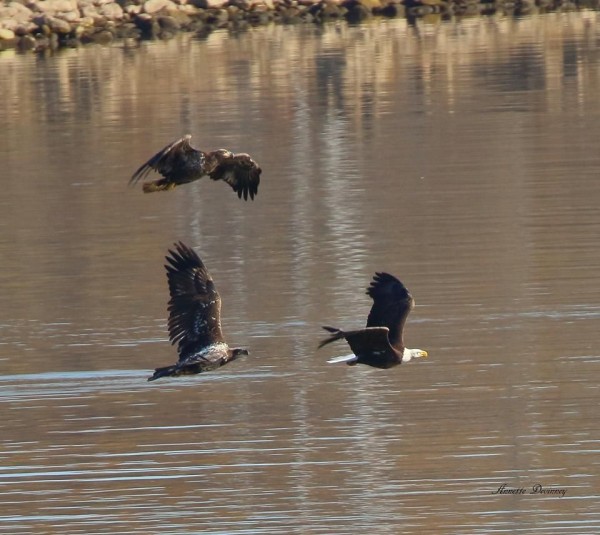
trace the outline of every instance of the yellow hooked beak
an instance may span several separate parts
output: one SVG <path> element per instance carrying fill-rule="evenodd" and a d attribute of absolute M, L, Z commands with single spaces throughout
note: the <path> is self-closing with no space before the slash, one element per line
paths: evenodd
<path fill-rule="evenodd" d="M 428 357 L 428 352 L 424 350 L 423 349 L 420 353 L 420 357 Z"/>

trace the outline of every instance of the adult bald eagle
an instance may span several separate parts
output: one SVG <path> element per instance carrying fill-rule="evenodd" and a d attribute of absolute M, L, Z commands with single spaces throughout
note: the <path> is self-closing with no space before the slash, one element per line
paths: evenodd
<path fill-rule="evenodd" d="M 189 134 L 165 147 L 146 162 L 133 174 L 130 180 L 130 184 L 134 184 L 143 179 L 153 170 L 161 174 L 163 178 L 143 183 L 143 189 L 145 193 L 170 190 L 179 185 L 195 181 L 207 175 L 214 180 L 222 180 L 229 184 L 237 194 L 239 198 L 252 199 L 257 193 L 260 180 L 261 169 L 247 153 L 239 153 L 235 154 L 225 149 L 221 149 L 211 152 L 206 152 L 193 148 L 190 144 L 191 136 Z"/>
<path fill-rule="evenodd" d="M 407 317 L 414 305 L 414 299 L 402 282 L 390 274 L 377 272 L 374 277 L 366 293 L 373 299 L 373 304 L 367 320 L 366 328 L 352 331 L 343 331 L 336 328 L 324 326 L 323 328 L 333 334 L 319 344 L 319 348 L 334 341 L 345 338 L 354 354 L 330 359 L 329 363 L 345 362 L 349 365 L 364 364 L 377 368 L 387 369 L 413 359 L 428 356 L 426 351 L 419 349 L 409 349 L 405 347 L 403 336 L 404 325 Z"/>
<path fill-rule="evenodd" d="M 178 343 L 179 360 L 175 365 L 158 368 L 148 380 L 152 381 L 165 376 L 174 376 L 194 374 L 212 370 L 224 365 L 242 355 L 248 355 L 248 350 L 240 348 L 230 348 L 225 342 L 221 329 L 220 317 L 221 299 L 210 275 L 198 255 L 189 247 L 181 242 L 175 244 L 175 250 L 169 250 L 166 268 L 170 294 L 170 300 L 168 304 L 169 317 L 168 322 L 169 338 L 172 344 Z"/>

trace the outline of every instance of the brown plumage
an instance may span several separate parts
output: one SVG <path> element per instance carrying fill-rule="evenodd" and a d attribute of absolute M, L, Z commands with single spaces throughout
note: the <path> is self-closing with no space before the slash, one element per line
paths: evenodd
<path fill-rule="evenodd" d="M 140 180 L 144 180 L 151 171 L 157 171 L 163 178 L 143 183 L 143 189 L 145 193 L 170 190 L 179 185 L 195 181 L 205 176 L 209 176 L 213 180 L 222 180 L 229 184 L 237 194 L 239 198 L 252 199 L 257 193 L 260 180 L 261 169 L 249 155 L 244 153 L 235 154 L 225 149 L 221 149 L 211 152 L 206 152 L 196 149 L 190 145 L 191 135 L 186 136 L 166 146 L 141 166 L 131 177 L 130 184 L 135 184 Z"/>
<path fill-rule="evenodd" d="M 373 304 L 367 319 L 366 328 L 350 331 L 343 331 L 336 328 L 323 326 L 331 335 L 320 343 L 319 348 L 336 340 L 345 339 L 353 350 L 353 355 L 331 358 L 328 363 L 345 362 L 350 365 L 365 364 L 373 367 L 386 369 L 409 361 L 413 358 L 426 357 L 428 352 L 418 349 L 409 349 L 404 346 L 403 331 L 407 316 L 414 305 L 414 299 L 403 283 L 390 274 L 377 272 L 366 293 L 373 299 Z"/>
<path fill-rule="evenodd" d="M 199 373 L 215 369 L 226 364 L 241 355 L 248 355 L 248 350 L 240 348 L 230 348 L 225 342 L 221 329 L 220 315 L 221 299 L 212 279 L 202 261 L 191 248 L 179 241 L 166 257 L 167 263 L 166 267 L 170 296 L 168 305 L 169 317 L 168 322 L 169 338 L 172 344 L 178 343 L 179 360 L 175 365 L 158 368 L 148 380 L 152 381 L 164 376 L 175 376 Z"/>

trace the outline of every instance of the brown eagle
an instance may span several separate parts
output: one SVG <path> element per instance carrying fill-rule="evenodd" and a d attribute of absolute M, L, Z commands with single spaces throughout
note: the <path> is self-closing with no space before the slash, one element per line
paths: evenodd
<path fill-rule="evenodd" d="M 366 293 L 373 299 L 373 304 L 367 319 L 366 328 L 352 331 L 343 331 L 336 328 L 323 326 L 332 335 L 320 343 L 319 348 L 334 341 L 345 338 L 354 354 L 330 359 L 329 363 L 345 362 L 349 365 L 364 364 L 377 368 L 387 369 L 413 359 L 428 356 L 426 351 L 419 349 L 410 349 L 405 347 L 403 336 L 404 325 L 407 317 L 414 305 L 414 299 L 402 282 L 388 273 L 376 272 L 374 277 Z"/>
<path fill-rule="evenodd" d="M 225 149 L 221 149 L 211 152 L 206 152 L 196 149 L 190 145 L 191 136 L 189 134 L 165 147 L 146 162 L 133 174 L 130 180 L 130 184 L 134 184 L 143 179 L 153 170 L 161 174 L 163 178 L 143 183 L 143 189 L 145 193 L 170 190 L 179 185 L 195 181 L 207 175 L 214 180 L 222 180 L 229 184 L 237 194 L 239 198 L 252 199 L 257 193 L 260 180 L 261 169 L 247 153 L 239 153 L 235 154 Z"/>
<path fill-rule="evenodd" d="M 194 374 L 212 370 L 224 365 L 242 355 L 248 355 L 248 350 L 240 348 L 231 348 L 226 344 L 221 329 L 220 317 L 221 299 L 211 277 L 199 256 L 189 247 L 180 242 L 175 244 L 175 250 L 168 250 L 166 269 L 170 295 L 168 306 L 169 316 L 168 322 L 169 338 L 172 344 L 178 343 L 179 361 L 174 365 L 158 368 L 148 380 L 152 381 L 165 376 L 174 376 Z"/>

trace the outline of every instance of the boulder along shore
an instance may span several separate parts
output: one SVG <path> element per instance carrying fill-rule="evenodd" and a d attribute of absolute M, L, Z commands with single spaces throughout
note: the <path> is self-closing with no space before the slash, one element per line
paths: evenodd
<path fill-rule="evenodd" d="M 591 0 L 584 4 L 567 0 L 116 0 L 0 0 L 0 50 L 15 48 L 22 51 L 42 51 L 91 43 L 107 44 L 117 39 L 138 41 L 144 39 L 168 39 L 181 31 L 194 32 L 201 36 L 219 28 L 241 29 L 272 23 L 320 23 L 333 20 L 345 20 L 349 22 L 359 22 L 374 16 L 418 18 L 436 14 L 441 18 L 494 14 L 519 15 L 536 12 L 578 9 L 582 7 L 597 8 L 600 0 Z"/>

